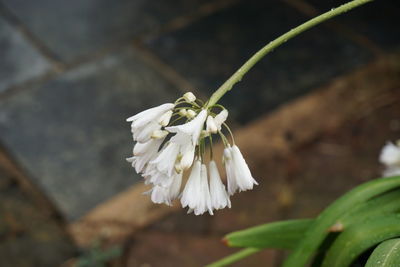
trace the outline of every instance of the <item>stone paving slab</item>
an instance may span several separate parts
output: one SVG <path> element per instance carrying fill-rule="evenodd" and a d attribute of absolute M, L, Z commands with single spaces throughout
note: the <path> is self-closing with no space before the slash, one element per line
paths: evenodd
<path fill-rule="evenodd" d="M 195 11 L 203 3 L 211 1 L 208 0 L 193 0 L 189 1 L 179 0 L 148 1 L 144 0 L 117 0 L 109 1 L 87 0 L 83 1 L 79 0 L 66 1 L 62 0 L 37 0 L 33 1 L 15 0 L 1 0 L 5 5 L 54 53 L 63 60 L 70 61 L 80 56 L 92 53 L 98 49 L 114 43 L 129 40 L 141 33 L 157 29 L 172 18 Z"/>
<path fill-rule="evenodd" d="M 47 82 L 43 85 L 21 91 L 3 100 L 0 105 L 0 136 L 5 145 L 34 179 L 57 205 L 69 220 L 76 219 L 96 205 L 131 185 L 140 178 L 124 159 L 131 154 L 133 142 L 131 138 L 130 125 L 124 119 L 146 108 L 176 99 L 178 93 L 159 76 L 140 61 L 134 51 L 125 49 L 116 54 L 110 55 L 99 61 L 84 65 Z"/>
<path fill-rule="evenodd" d="M 346 14 L 340 16 L 334 19 L 334 20 L 342 23 L 347 28 L 362 34 L 382 48 L 386 50 L 395 50 L 400 48 L 400 34 L 398 28 L 398 16 L 400 13 L 400 2 L 396 0 L 387 0 L 383 1 L 373 1 L 355 9 Z M 313 0 L 309 0 L 307 1 L 317 8 L 322 12 L 338 6 L 344 3 L 346 1 L 334 0 L 325 1 Z"/>
<path fill-rule="evenodd" d="M 157 39 L 148 41 L 149 45 L 155 53 L 206 94 L 210 94 L 219 86 L 247 59 L 265 44 L 308 19 L 294 9 L 279 1 L 246 1 L 205 18 L 179 31 L 164 35 Z M 281 47 L 261 61 L 236 87 L 223 98 L 222 103 L 227 104 L 233 116 L 241 123 L 245 123 L 276 107 L 325 83 L 334 77 L 344 73 L 369 60 L 369 52 L 327 29 L 322 26 L 302 34 Z"/>
<path fill-rule="evenodd" d="M 0 266 L 8 266 L 29 267 L 33 266 L 50 267 L 58 266 L 68 258 L 74 257 L 77 251 L 61 224 L 57 218 L 51 218 L 47 213 L 44 207 L 38 206 L 34 200 L 16 183 L 16 179 L 2 167 L 0 161 Z"/>
<path fill-rule="evenodd" d="M 9 87 L 25 81 L 44 73 L 50 68 L 50 64 L 24 37 L 17 29 L 7 22 L 4 18 L 0 17 L 0 93 L 4 91 Z"/>

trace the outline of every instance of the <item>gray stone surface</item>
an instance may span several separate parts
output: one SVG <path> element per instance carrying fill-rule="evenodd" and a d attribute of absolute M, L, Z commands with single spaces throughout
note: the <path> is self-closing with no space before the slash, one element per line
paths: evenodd
<path fill-rule="evenodd" d="M 79 56 L 85 55 L 105 46 L 113 43 L 131 39 L 141 33 L 156 29 L 174 17 L 195 11 L 201 4 L 211 0 L 167 0 L 159 1 L 137 0 L 72 0 L 68 1 L 62 0 L 37 0 L 33 1 L 17 0 L 1 0 L 26 26 L 56 54 L 64 60 L 71 60 Z"/>
<path fill-rule="evenodd" d="M 110 55 L 98 62 L 84 65 L 60 76 L 39 87 L 27 89 L 4 99 L 0 104 L 0 135 L 2 141 L 33 178 L 58 206 L 66 217 L 71 220 L 76 219 L 100 202 L 127 188 L 140 178 L 124 159 L 131 154 L 133 144 L 130 131 L 130 125 L 124 119 L 148 107 L 174 100 L 178 94 L 174 89 L 140 61 L 132 50 L 124 49 L 117 54 Z"/>
<path fill-rule="evenodd" d="M 285 32 L 308 19 L 292 8 L 279 1 L 247 1 L 207 17 L 179 31 L 168 34 L 147 42 L 153 51 L 206 94 L 210 95 L 217 88 L 254 53 L 263 46 Z M 257 64 L 234 89 L 224 96 L 222 102 L 231 110 L 231 115 L 241 123 L 245 123 L 278 106 L 321 85 L 334 77 L 344 73 L 367 61 L 370 57 L 367 51 L 339 35 L 324 27 L 318 27 L 296 37 L 280 47 Z"/>
<path fill-rule="evenodd" d="M 5 91 L 8 87 L 35 77 L 43 73 L 49 69 L 50 65 L 47 61 L 21 34 L 18 30 L 7 22 L 4 18 L 0 17 L 0 88 L 0 92 Z"/>

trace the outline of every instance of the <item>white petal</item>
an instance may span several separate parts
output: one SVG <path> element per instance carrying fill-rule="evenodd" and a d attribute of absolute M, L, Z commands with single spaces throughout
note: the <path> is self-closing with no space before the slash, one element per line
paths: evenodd
<path fill-rule="evenodd" d="M 202 110 L 194 119 L 189 122 L 182 125 L 174 126 L 170 127 L 166 127 L 166 130 L 172 133 L 182 134 L 185 135 L 189 136 L 192 141 L 194 145 L 198 143 L 198 141 L 201 131 L 203 128 L 205 120 L 206 120 L 207 112 L 206 110 Z"/>
<path fill-rule="evenodd" d="M 226 207 L 231 207 L 231 204 L 228 193 L 226 192 L 225 187 L 221 180 L 216 163 L 214 162 L 216 161 L 210 161 L 209 165 L 210 179 L 210 191 L 212 207 L 215 209 L 222 209 Z"/>
<path fill-rule="evenodd" d="M 140 128 L 135 131 L 135 130 L 132 131 L 133 135 L 133 139 L 141 143 L 144 143 L 150 140 L 154 132 L 160 130 L 161 126 L 156 122 L 151 122 L 147 124 Z"/>
<path fill-rule="evenodd" d="M 201 166 L 200 180 L 201 180 L 200 194 L 201 196 L 200 200 L 194 210 L 195 215 L 200 215 L 202 214 L 208 210 L 209 214 L 213 215 L 210 192 L 209 187 L 207 174 L 207 170 L 206 166 L 203 163 Z"/>
<path fill-rule="evenodd" d="M 160 152 L 156 158 L 149 163 L 149 164 L 154 165 L 154 168 L 158 170 L 160 172 L 166 175 L 170 176 L 173 174 L 175 162 L 177 157 L 179 153 L 179 148 L 180 148 L 178 144 L 171 142 L 169 142 Z"/>
<path fill-rule="evenodd" d="M 152 139 L 147 142 L 143 143 L 136 143 L 135 147 L 134 145 L 133 154 L 136 156 L 138 156 L 146 154 L 150 154 L 154 155 L 158 152 L 159 148 L 162 143 L 164 139 L 162 138 L 160 139 Z"/>
<path fill-rule="evenodd" d="M 237 191 L 238 187 L 236 178 L 235 174 L 235 168 L 233 162 L 231 147 L 227 147 L 224 149 L 223 160 L 225 166 L 227 178 L 227 183 L 228 191 L 229 195 L 232 195 Z"/>
<path fill-rule="evenodd" d="M 232 157 L 235 170 L 235 174 L 237 185 L 238 186 L 240 191 L 252 190 L 254 184 L 259 185 L 256 181 L 252 176 L 250 170 L 241 153 L 239 149 L 235 144 L 233 147 L 232 145 Z"/>
<path fill-rule="evenodd" d="M 390 142 L 388 142 L 383 148 L 380 155 L 380 162 L 386 165 L 399 165 L 400 167 L 400 147 L 397 146 Z"/>
<path fill-rule="evenodd" d="M 171 201 L 179 197 L 180 190 L 182 181 L 182 172 L 178 174 L 174 174 L 171 185 L 169 187 L 169 197 Z"/>
<path fill-rule="evenodd" d="M 189 144 L 185 146 L 181 146 L 181 151 L 182 157 L 180 162 L 180 166 L 182 169 L 183 170 L 189 169 L 191 166 L 193 162 L 195 153 L 195 146 L 191 144 Z"/>
<path fill-rule="evenodd" d="M 165 126 L 167 126 L 169 123 L 173 113 L 172 110 L 170 110 L 168 111 L 161 116 L 158 121 L 160 125 Z"/>
<path fill-rule="evenodd" d="M 219 131 L 220 129 L 221 131 L 221 127 L 222 125 L 226 120 L 228 116 L 228 111 L 225 109 L 223 109 L 220 113 L 215 116 L 214 121 Z"/>
<path fill-rule="evenodd" d="M 199 160 L 195 160 L 195 161 L 192 168 L 191 173 L 186 184 L 182 193 L 181 202 L 183 208 L 186 207 L 190 207 L 188 208 L 194 209 L 195 205 L 199 200 L 200 196 L 197 189 L 200 188 L 200 180 L 201 164 Z"/>
<path fill-rule="evenodd" d="M 147 122 L 152 121 L 159 117 L 166 112 L 173 109 L 174 108 L 174 104 L 170 103 L 166 103 L 159 106 L 148 109 L 128 118 L 127 121 L 132 123 L 135 127 L 139 127 L 143 125 L 149 123 Z"/>

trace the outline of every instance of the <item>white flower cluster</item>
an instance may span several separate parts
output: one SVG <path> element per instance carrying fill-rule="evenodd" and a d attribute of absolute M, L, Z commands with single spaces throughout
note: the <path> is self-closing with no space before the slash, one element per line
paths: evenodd
<path fill-rule="evenodd" d="M 236 145 L 231 146 L 222 131 L 222 125 L 231 133 L 225 122 L 228 116 L 228 111 L 220 105 L 214 106 L 206 109 L 202 102 L 195 97 L 192 92 L 186 93 L 174 103 L 167 103 L 141 112 L 127 119 L 131 124 L 133 139 L 136 143 L 133 149 L 133 156 L 127 159 L 138 173 L 142 174 L 146 184 L 152 184 L 152 189 L 146 193 L 151 194 L 151 200 L 155 203 L 164 203 L 171 206 L 172 201 L 179 198 L 183 208 L 188 207 L 188 212 L 193 212 L 196 216 L 208 211 L 212 215 L 214 210 L 231 207 L 230 196 L 239 191 L 251 190 L 256 183 L 239 149 Z M 227 190 L 221 180 L 217 166 L 211 155 L 207 170 L 205 159 L 205 145 L 207 141 L 212 144 L 212 134 L 220 134 L 225 146 L 223 158 L 227 175 Z M 182 174 L 191 168 L 190 174 L 186 185 L 181 193 Z M 221 109 L 217 115 L 211 111 L 216 108 Z M 181 120 L 185 120 L 184 124 L 177 124 Z"/>
<path fill-rule="evenodd" d="M 389 142 L 383 147 L 380 156 L 379 161 L 384 164 L 386 168 L 385 169 L 383 173 L 383 176 L 388 177 L 393 176 L 400 175 L 400 140 L 395 144 Z"/>

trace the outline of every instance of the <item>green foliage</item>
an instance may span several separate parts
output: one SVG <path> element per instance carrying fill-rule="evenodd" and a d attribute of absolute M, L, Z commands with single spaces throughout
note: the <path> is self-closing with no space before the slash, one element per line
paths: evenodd
<path fill-rule="evenodd" d="M 312 266 L 332 267 L 337 266 L 344 267 L 349 266 L 363 253 L 390 238 L 400 237 L 400 184 L 400 176 L 394 177 L 377 179 L 363 184 L 355 188 L 338 199 L 329 206 L 315 219 L 300 219 L 269 223 L 228 234 L 224 239 L 228 246 L 249 248 L 217 262 L 221 265 L 209 265 L 213 266 L 225 266 L 250 255 L 261 249 L 268 248 L 291 250 L 292 252 L 284 263 L 284 267 L 294 267 L 305 266 L 312 261 Z M 375 266 L 372 262 L 384 261 L 383 257 L 387 257 L 388 264 L 400 262 L 400 254 L 390 250 L 390 244 L 394 251 L 400 244 L 400 240 L 397 244 L 393 242 L 376 249 L 371 257 L 370 267 Z M 386 266 L 400 266 L 398 265 L 384 265 Z"/>
<path fill-rule="evenodd" d="M 400 266 L 400 237 L 395 239 L 391 239 L 383 242 L 373 251 L 366 264 L 365 267 L 393 267 Z"/>
<path fill-rule="evenodd" d="M 119 257 L 121 255 L 122 251 L 120 247 L 113 247 L 106 249 L 105 250 L 101 248 L 101 246 L 99 242 L 95 242 L 93 246 L 80 257 L 78 259 L 76 265 L 78 267 L 103 267 L 107 266 L 107 262 L 111 260 L 112 259 Z"/>

